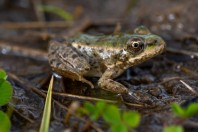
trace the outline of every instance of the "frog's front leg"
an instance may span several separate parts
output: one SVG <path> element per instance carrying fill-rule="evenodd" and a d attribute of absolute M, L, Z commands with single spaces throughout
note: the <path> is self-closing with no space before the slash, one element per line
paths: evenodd
<path fill-rule="evenodd" d="M 122 74 L 124 70 L 119 68 L 120 67 L 115 67 L 107 69 L 101 77 L 98 82 L 98 84 L 102 89 L 116 93 L 120 93 L 120 94 L 124 93 L 128 93 L 128 89 L 125 86 L 120 83 L 113 80 L 113 78 L 115 78 L 121 74 L 121 72 Z"/>

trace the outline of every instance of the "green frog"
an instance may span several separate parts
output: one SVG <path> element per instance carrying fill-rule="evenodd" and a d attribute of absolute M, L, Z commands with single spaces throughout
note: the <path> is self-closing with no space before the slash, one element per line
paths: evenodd
<path fill-rule="evenodd" d="M 86 83 L 92 87 L 94 87 L 92 83 L 83 77 L 100 77 L 98 81 L 98 86 L 103 89 L 112 92 L 121 94 L 130 92 L 127 88 L 120 83 L 112 80 L 122 74 L 128 68 L 141 63 L 163 52 L 165 48 L 165 44 L 164 40 L 160 37 L 151 33 L 146 27 L 140 26 L 134 30 L 134 34 L 121 34 L 109 35 L 93 36 L 84 34 L 80 35 L 67 39 L 52 40 L 49 47 L 48 56 L 49 62 L 53 70 L 54 71 L 62 76 Z"/>

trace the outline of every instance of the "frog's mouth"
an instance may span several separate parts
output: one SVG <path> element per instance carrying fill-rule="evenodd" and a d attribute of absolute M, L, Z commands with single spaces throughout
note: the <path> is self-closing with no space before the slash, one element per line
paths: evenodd
<path fill-rule="evenodd" d="M 129 59 L 130 66 L 133 66 L 141 63 L 151 58 L 152 58 L 157 55 L 162 53 L 165 49 L 165 45 L 166 45 L 164 41 L 162 41 L 161 44 L 157 45 L 153 47 L 146 47 L 144 51 L 145 52 L 143 52 L 136 56 Z"/>

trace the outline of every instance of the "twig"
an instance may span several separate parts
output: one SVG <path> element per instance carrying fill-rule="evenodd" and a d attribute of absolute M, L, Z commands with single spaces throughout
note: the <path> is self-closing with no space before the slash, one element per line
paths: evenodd
<path fill-rule="evenodd" d="M 115 103 L 113 104 L 118 103 L 118 101 L 112 100 L 103 99 L 99 98 L 89 97 L 76 95 L 65 93 L 63 93 L 53 92 L 53 95 L 56 95 L 66 97 L 70 97 L 71 98 L 84 100 L 91 101 L 104 101 L 108 103 Z M 124 104 L 135 107 L 142 107 L 144 106 L 140 104 L 136 104 L 125 102 L 123 101 Z"/>
<path fill-rule="evenodd" d="M 192 71 L 192 70 L 184 66 L 182 66 L 180 67 L 181 71 L 182 71 L 186 74 L 191 76 L 198 77 L 198 73 L 196 71 Z"/>
<path fill-rule="evenodd" d="M 0 29 L 24 29 L 41 28 L 66 28 L 71 27 L 75 24 L 71 21 L 58 21 L 44 22 L 40 22 L 34 21 L 36 22 L 11 22 L 1 23 L 0 25 Z M 90 26 L 92 25 L 96 26 L 105 25 L 114 25 L 118 22 L 122 22 L 122 20 L 114 19 L 106 19 L 102 20 L 96 20 L 98 21 L 91 20 L 91 22 Z M 121 23 L 124 24 L 126 23 Z"/>
<path fill-rule="evenodd" d="M 41 10 L 39 10 L 39 6 L 43 5 L 42 4 L 42 1 L 40 0 L 34 0 L 30 1 L 33 3 L 34 10 L 37 17 L 38 21 L 43 22 L 45 21 L 45 16 L 43 11 Z"/>
<path fill-rule="evenodd" d="M 0 40 L 0 54 L 14 54 L 12 55 L 27 57 L 32 58 L 38 60 L 43 60 L 47 61 L 48 59 L 47 52 L 45 52 L 41 50 L 35 50 L 30 48 L 26 48 L 19 46 L 15 46 L 17 45 L 10 44 L 6 42 L 1 42 Z"/>
<path fill-rule="evenodd" d="M 9 22 L 0 24 L 0 29 L 25 29 L 40 28 L 67 28 L 72 26 L 73 24 L 73 22 L 69 21 L 53 21 L 51 22 L 23 22 L 17 23 Z"/>
<path fill-rule="evenodd" d="M 188 120 L 183 123 L 183 124 L 185 127 L 198 128 L 198 123 L 194 121 Z"/>
<path fill-rule="evenodd" d="M 182 80 L 178 80 L 185 86 L 187 87 L 185 88 L 187 88 L 192 92 L 195 94 L 198 94 L 198 92 L 196 91 L 190 86 Z"/>
<path fill-rule="evenodd" d="M 20 112 L 10 105 L 9 107 L 12 107 L 13 111 L 26 120 L 31 123 L 34 123 L 34 121 L 26 116 L 25 116 L 22 114 Z"/>
<path fill-rule="evenodd" d="M 136 107 L 143 107 L 145 106 L 140 104 L 136 104 L 125 102 L 123 103 L 126 105 Z"/>
<path fill-rule="evenodd" d="M 178 50 L 173 48 L 167 48 L 166 50 L 169 52 L 182 54 L 191 56 L 194 57 L 192 56 L 197 57 L 198 57 L 198 53 L 197 52 L 193 52 L 185 50 L 180 50 L 182 49 Z"/>
<path fill-rule="evenodd" d="M 170 77 L 166 79 L 159 83 L 162 84 L 163 84 L 173 80 L 180 80 L 182 78 L 180 77 Z"/>
<path fill-rule="evenodd" d="M 120 23 L 121 22 L 117 22 L 115 28 L 114 27 L 114 32 L 113 33 L 115 34 L 120 32 L 122 27 Z"/>
<path fill-rule="evenodd" d="M 104 99 L 97 98 L 91 97 L 82 96 L 76 95 L 65 93 L 63 93 L 53 92 L 53 95 L 56 95 L 66 97 L 77 99 L 85 100 L 92 101 L 104 101 L 108 103 L 117 103 L 117 101 Z"/>
<path fill-rule="evenodd" d="M 72 114 L 75 114 L 77 109 L 80 107 L 80 103 L 77 101 L 73 101 L 70 105 L 68 109 L 68 111 L 65 116 L 64 123 L 67 124 L 69 123 L 69 120 Z"/>

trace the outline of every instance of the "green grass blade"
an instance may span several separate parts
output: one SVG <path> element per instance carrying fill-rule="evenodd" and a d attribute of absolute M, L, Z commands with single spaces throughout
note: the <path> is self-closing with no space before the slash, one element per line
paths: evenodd
<path fill-rule="evenodd" d="M 39 132 L 48 132 L 49 128 L 50 119 L 51 111 L 51 107 L 52 93 L 53 81 L 54 79 L 52 75 L 52 78 L 51 78 L 48 90 L 46 99 L 45 104 L 43 115 L 41 124 Z"/>
<path fill-rule="evenodd" d="M 61 8 L 53 6 L 47 5 L 40 5 L 39 8 L 41 11 L 47 12 L 55 14 L 59 16 L 65 20 L 69 20 L 69 21 L 73 20 L 73 16 L 68 12 Z"/>

